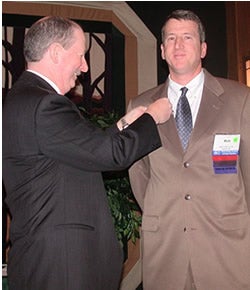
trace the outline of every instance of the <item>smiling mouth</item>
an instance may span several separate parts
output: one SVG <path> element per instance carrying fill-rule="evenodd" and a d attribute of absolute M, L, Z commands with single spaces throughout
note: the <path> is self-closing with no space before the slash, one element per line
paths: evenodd
<path fill-rule="evenodd" d="M 183 54 L 175 54 L 174 56 L 178 58 L 186 56 Z"/>

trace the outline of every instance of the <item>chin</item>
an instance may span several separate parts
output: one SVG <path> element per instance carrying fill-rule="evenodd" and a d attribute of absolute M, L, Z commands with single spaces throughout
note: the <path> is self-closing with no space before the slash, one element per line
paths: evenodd
<path fill-rule="evenodd" d="M 71 81 L 70 85 L 70 89 L 74 88 L 76 85 L 76 80 L 75 79 Z"/>

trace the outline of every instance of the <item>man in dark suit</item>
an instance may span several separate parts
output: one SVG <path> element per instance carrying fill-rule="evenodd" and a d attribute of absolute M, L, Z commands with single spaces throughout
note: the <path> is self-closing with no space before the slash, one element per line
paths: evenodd
<path fill-rule="evenodd" d="M 166 82 L 146 92 L 131 101 L 129 109 L 142 105 L 147 106 L 155 100 L 168 97 L 173 105 L 173 114 L 168 122 L 158 126 L 163 146 L 134 164 L 129 171 L 133 191 L 143 211 L 142 229 L 143 277 L 143 290 L 250 290 L 250 88 L 237 82 L 212 76 L 209 72 L 202 68 L 202 59 L 206 56 L 207 47 L 204 28 L 198 16 L 191 11 L 177 10 L 170 14 L 163 26 L 161 50 L 163 59 L 167 62 L 170 72 Z M 184 134 L 191 130 L 189 140 Z M 185 120 L 181 126 L 180 120 Z"/>
<path fill-rule="evenodd" d="M 84 56 L 85 48 L 85 36 L 80 26 L 69 20 L 58 17 L 45 17 L 37 22 L 29 29 L 24 42 L 24 53 L 28 68 L 14 85 L 7 97 L 3 110 L 3 176 L 7 194 L 6 200 L 12 216 L 10 235 L 12 245 L 9 257 L 8 268 L 9 286 L 10 290 L 114 290 L 118 289 L 122 265 L 122 252 L 116 237 L 103 183 L 101 171 L 126 169 L 131 163 L 161 146 L 156 124 L 166 122 L 171 113 L 171 106 L 168 100 L 160 100 L 147 107 L 140 107 L 129 113 L 115 125 L 104 132 L 84 119 L 76 107 L 64 94 L 74 87 L 77 75 L 89 69 Z"/>

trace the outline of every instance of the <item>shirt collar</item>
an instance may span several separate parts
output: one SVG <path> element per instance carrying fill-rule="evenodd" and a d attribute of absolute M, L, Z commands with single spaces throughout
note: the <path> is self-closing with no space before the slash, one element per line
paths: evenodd
<path fill-rule="evenodd" d="M 203 86 L 204 80 L 204 73 L 203 68 L 200 73 L 188 83 L 185 86 L 186 87 L 187 87 L 190 92 L 194 91 L 201 83 Z M 177 97 L 179 96 L 180 92 L 180 90 L 183 86 L 184 85 L 181 85 L 171 79 L 170 74 L 169 77 L 169 86 L 172 91 L 176 92 Z M 191 95 L 193 95 L 192 93 Z"/>
<path fill-rule="evenodd" d="M 45 76 L 33 70 L 29 69 L 26 70 L 28 71 L 35 74 L 43 79 L 51 85 L 58 94 L 62 94 L 61 93 L 59 89 L 55 83 Z"/>

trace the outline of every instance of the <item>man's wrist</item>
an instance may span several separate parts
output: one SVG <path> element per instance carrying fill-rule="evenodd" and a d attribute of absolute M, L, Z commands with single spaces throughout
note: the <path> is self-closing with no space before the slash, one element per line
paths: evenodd
<path fill-rule="evenodd" d="M 126 118 L 122 118 L 117 122 L 117 126 L 120 131 L 124 130 L 125 129 L 129 126 L 129 123 L 124 119 Z"/>
<path fill-rule="evenodd" d="M 129 125 L 125 119 L 126 118 L 121 118 L 121 120 L 122 130 L 126 129 Z"/>

